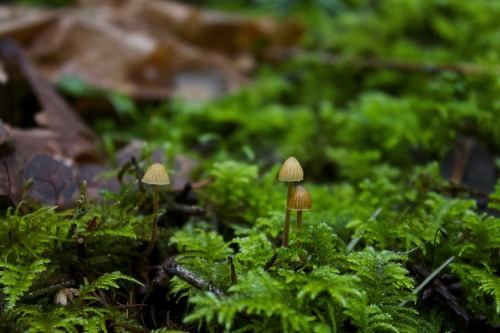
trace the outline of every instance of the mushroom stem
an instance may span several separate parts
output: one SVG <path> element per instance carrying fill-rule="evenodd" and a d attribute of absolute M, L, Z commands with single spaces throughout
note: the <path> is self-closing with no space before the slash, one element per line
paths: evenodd
<path fill-rule="evenodd" d="M 302 218 L 302 211 L 300 210 L 298 211 L 297 212 L 296 228 L 297 230 L 297 247 L 300 248 L 301 246 L 301 236 Z"/>
<path fill-rule="evenodd" d="M 287 207 L 291 210 L 297 211 L 296 226 L 297 244 L 297 248 L 301 249 L 302 245 L 301 240 L 302 218 L 302 210 L 310 210 L 312 207 L 312 202 L 309 194 L 307 190 L 302 186 L 298 185 L 292 195 L 289 202 Z M 303 254 L 299 254 L 299 257 L 304 264 L 305 258 Z"/>
<path fill-rule="evenodd" d="M 151 253 L 154 247 L 155 242 L 156 238 L 157 228 L 158 203 L 159 199 L 159 185 L 153 185 L 154 194 L 153 195 L 153 220 L 152 224 L 150 241 L 147 248 L 146 249 L 143 254 L 147 258 Z"/>
<path fill-rule="evenodd" d="M 293 184 L 292 182 L 288 182 L 287 203 L 285 218 L 284 232 L 283 237 L 283 241 L 282 246 L 287 247 L 289 243 L 289 238 L 290 218 L 290 211 L 288 207 L 292 193 Z"/>

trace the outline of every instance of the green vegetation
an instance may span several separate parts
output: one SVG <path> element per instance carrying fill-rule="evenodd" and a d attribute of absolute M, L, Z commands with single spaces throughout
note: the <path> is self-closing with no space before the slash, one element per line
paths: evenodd
<path fill-rule="evenodd" d="M 120 194 L 105 193 L 102 202 L 86 203 L 84 187 L 76 212 L 57 212 L 49 206 L 25 211 L 12 207 L 0 222 L 0 326 L 3 330 L 38 332 L 117 331 L 148 331 L 155 328 L 216 332 L 484 332 L 498 330 L 500 323 L 500 183 L 494 176 L 499 174 L 500 120 L 500 48 L 498 29 L 500 1 L 365 0 L 337 1 L 310 1 L 277 1 L 284 13 L 299 13 L 311 28 L 303 39 L 306 51 L 292 60 L 259 68 L 255 82 L 241 91 L 211 102 L 168 101 L 159 106 L 134 107 L 120 117 L 139 119 L 139 108 L 143 119 L 126 126 L 104 121 L 94 124 L 111 151 L 138 136 L 169 156 L 186 154 L 200 160 L 194 181 L 210 178 L 212 183 L 196 190 L 200 206 L 208 209 L 204 216 L 190 216 L 159 226 L 153 265 L 160 265 L 174 254 L 176 262 L 228 296 L 219 298 L 210 290 L 199 290 L 177 276 L 162 284 L 151 278 L 151 294 L 163 292 L 161 303 L 168 309 L 118 307 L 152 302 L 137 283 L 145 281 L 141 251 L 149 240 L 151 210 L 136 183 L 124 184 Z M 297 157 L 304 169 L 304 181 L 313 201 L 313 209 L 304 213 L 300 248 L 292 219 L 289 248 L 281 246 L 287 185 L 277 180 L 279 166 L 289 156 Z M 444 178 L 463 139 L 471 140 L 487 157 L 470 156 L 494 170 L 489 189 L 469 187 Z M 70 285 L 79 288 L 79 296 L 68 306 L 53 303 L 55 292 Z M 417 289 L 420 283 L 447 260 L 452 261 L 429 283 Z M 232 256 L 238 282 L 233 285 L 227 257 Z M 147 151 L 138 164 L 144 171 L 150 163 Z M 336 53 L 333 64 L 317 50 Z M 264 1 L 239 1 L 254 4 L 253 11 L 266 5 Z M 228 1 L 211 1 L 224 8 Z M 174 193 L 162 193 L 172 201 Z M 465 171 L 483 173 L 482 169 Z"/>

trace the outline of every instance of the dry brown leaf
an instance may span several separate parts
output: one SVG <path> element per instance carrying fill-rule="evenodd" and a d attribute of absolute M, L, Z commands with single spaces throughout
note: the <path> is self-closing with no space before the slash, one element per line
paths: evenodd
<path fill-rule="evenodd" d="M 23 129 L 12 127 L 9 128 L 12 143 L 16 150 L 25 160 L 29 160 L 36 154 L 44 154 L 54 156 L 63 156 L 61 148 L 54 134 L 51 130 L 47 129 L 34 128 L 32 129 Z"/>
<path fill-rule="evenodd" d="M 63 159 L 57 143 L 51 131 L 46 129 L 16 129 L 0 123 L 0 196 L 7 196 L 13 204 L 17 205 L 23 200 L 34 203 L 58 206 L 62 209 L 67 209 L 74 206 L 78 187 L 80 183 L 73 175 L 73 162 L 68 159 Z M 28 182 L 32 183 L 28 190 L 23 198 L 24 188 Z"/>
<path fill-rule="evenodd" d="M 135 88 L 134 84 L 127 79 L 127 67 L 133 61 L 144 58 L 153 52 L 157 46 L 155 41 L 146 35 L 129 31 L 113 25 L 95 15 L 80 17 L 74 15 L 62 19 L 56 24 L 45 30 L 33 44 L 31 51 L 32 56 L 36 59 L 43 72 L 54 81 L 68 75 L 76 75 L 85 80 L 88 84 L 107 89 L 111 89 L 131 94 Z M 166 89 L 162 93 L 163 97 L 167 95 Z"/>
<path fill-rule="evenodd" d="M 98 160 L 97 154 L 93 146 L 93 133 L 70 109 L 48 81 L 42 78 L 34 66 L 25 56 L 19 45 L 12 41 L 0 42 L 0 57 L 6 65 L 5 71 L 14 78 L 7 83 L 4 92 L 15 92 L 21 80 L 28 83 L 26 87 L 31 89 L 37 102 L 21 109 L 12 107 L 21 102 L 16 100 L 16 95 L 2 94 L 2 106 L 6 108 L 0 114 L 11 115 L 10 120 L 20 120 L 21 124 L 34 115 L 36 122 L 41 127 L 19 128 L 0 123 L 0 169 L 0 195 L 8 197 L 12 204 L 17 205 L 22 200 L 26 200 L 31 203 L 36 203 L 59 206 L 62 210 L 74 206 L 79 182 L 74 174 L 73 167 L 75 161 L 94 161 Z M 23 198 L 25 184 L 30 181 L 31 185 Z M 42 107 L 41 112 L 33 108 Z M 33 119 L 29 123 L 36 124 Z M 19 97 L 25 99 L 24 95 Z"/>
<path fill-rule="evenodd" d="M 17 65 L 28 82 L 35 95 L 42 110 L 35 115 L 35 119 L 38 124 L 47 129 L 51 130 L 52 134 L 57 142 L 64 157 L 74 160 L 79 159 L 97 159 L 95 149 L 93 146 L 94 135 L 90 129 L 78 118 L 62 98 L 57 93 L 50 83 L 41 76 L 34 66 L 26 57 L 21 49 L 16 43 L 10 42 L 4 42 L 0 44 L 0 58 L 6 59 L 9 63 Z"/>
<path fill-rule="evenodd" d="M 91 131 L 73 112 L 65 103 L 48 81 L 42 78 L 32 64 L 25 56 L 18 44 L 9 41 L 0 43 L 0 58 L 7 64 L 6 72 L 14 78 L 8 82 L 0 94 L 2 110 L 0 112 L 4 119 L 20 126 L 28 126 L 28 129 L 12 127 L 6 127 L 13 145 L 24 159 L 29 160 L 36 153 L 43 153 L 51 155 L 57 155 L 72 159 L 83 158 L 96 154 L 92 143 L 93 135 Z M 17 89 L 31 89 L 35 102 L 28 104 L 25 100 L 28 96 L 18 94 Z M 37 122 L 43 128 L 34 128 L 33 125 Z"/>
<path fill-rule="evenodd" d="M 248 80 L 227 62 L 221 63 L 220 57 L 209 57 L 206 53 L 172 37 L 164 37 L 170 34 L 164 27 L 158 37 L 143 26 L 141 22 L 132 17 L 121 24 L 116 24 L 114 16 L 119 11 L 105 6 L 98 6 L 80 12 L 76 11 L 62 19 L 40 34 L 30 51 L 46 75 L 55 81 L 66 75 L 75 75 L 85 80 L 88 84 L 124 93 L 139 98 L 165 99 L 171 97 L 185 97 L 195 99 L 207 99 L 217 97 L 230 90 L 238 88 Z"/>
<path fill-rule="evenodd" d="M 21 44 L 29 41 L 36 37 L 39 32 L 49 25 L 54 22 L 57 16 L 55 12 L 45 9 L 41 9 L 24 7 L 4 6 L 0 6 L 0 40 L 5 39 L 14 39 Z"/>
<path fill-rule="evenodd" d="M 0 122 L 0 196 L 6 196 L 16 205 L 21 201 L 23 192 L 23 179 L 22 175 L 24 170 L 24 164 L 21 156 L 15 152 L 15 149 L 10 137 L 10 134 L 6 126 Z"/>
<path fill-rule="evenodd" d="M 67 209 L 74 206 L 78 195 L 78 184 L 73 173 L 73 167 L 63 160 L 57 160 L 51 156 L 43 155 L 35 155 L 26 166 L 23 177 L 27 180 L 31 178 L 31 185 L 25 195 L 25 200 L 31 203 L 43 204 L 46 205 L 57 206 L 61 209 Z"/>
<path fill-rule="evenodd" d="M 249 81 L 244 75 L 252 69 L 255 64 L 255 58 L 270 45 L 282 48 L 295 44 L 302 30 L 301 26 L 294 21 L 279 23 L 270 19 L 251 19 L 240 15 L 200 9 L 170 1 L 149 1 L 132 0 L 121 3 L 117 8 L 116 22 L 135 30 L 144 31 L 159 41 L 167 50 L 161 50 L 132 69 L 133 78 L 143 84 L 155 83 L 158 78 L 169 81 L 173 96 L 191 99 L 205 99 L 218 96 L 225 92 L 236 90 Z M 176 73 L 165 67 L 165 59 L 176 61 Z"/>
<path fill-rule="evenodd" d="M 93 146 L 94 134 L 72 111 L 45 78 L 49 78 L 54 82 L 67 75 L 76 75 L 95 86 L 125 93 L 137 98 L 158 99 L 181 97 L 192 99 L 210 99 L 239 88 L 249 81 L 244 73 L 252 68 L 260 52 L 270 45 L 286 47 L 295 43 L 300 27 L 293 24 L 283 24 L 267 19 L 250 19 L 242 16 L 202 10 L 168 1 L 126 0 L 125 1 L 81 1 L 84 6 L 55 11 L 18 7 L 0 7 L 0 40 L 11 38 L 25 45 L 29 59 L 17 44 L 10 42 L 0 42 L 0 114 L 4 120 L 29 128 L 22 128 L 0 124 L 0 195 L 8 197 L 12 203 L 17 204 L 23 199 L 24 185 L 31 178 L 32 184 L 25 196 L 30 201 L 67 208 L 74 205 L 79 185 L 84 179 L 89 182 L 89 197 L 98 197 L 97 190 L 101 188 L 118 189 L 117 180 L 102 181 L 95 177 L 105 171 Z M 176 176 L 172 188 L 180 191 L 188 182 L 197 163 L 179 155 L 176 160 L 166 163 L 175 168 Z M 20 108 L 13 95 L 19 88 L 32 90 L 31 106 Z M 117 159 L 138 157 L 141 152 L 136 143 L 119 152 Z M 154 157 L 163 161 L 164 156 Z"/>
<path fill-rule="evenodd" d="M 198 8 L 171 1 L 151 1 L 131 0 L 120 6 L 121 12 L 121 21 L 128 23 L 132 22 L 136 25 L 147 25 L 150 30 L 167 30 L 173 35 L 192 44 L 207 50 L 221 52 L 230 56 L 242 53 L 257 53 L 269 46 L 282 47 L 289 47 L 294 45 L 304 29 L 297 21 L 279 22 L 269 18 L 252 18 L 242 15 Z"/>
<path fill-rule="evenodd" d="M 28 31 L 31 39 L 29 54 L 36 62 L 43 74 L 54 82 L 67 75 L 76 75 L 91 85 L 124 93 L 140 99 L 162 99 L 174 97 L 193 99 L 210 99 L 240 88 L 249 81 L 245 73 L 252 69 L 258 54 L 268 46 L 287 46 L 295 44 L 302 28 L 294 22 L 279 22 L 269 19 L 255 19 L 233 14 L 205 10 L 169 1 L 157 1 L 131 0 L 109 1 L 83 1 L 84 5 L 55 12 L 47 12 L 34 10 L 24 13 L 21 8 L 11 8 L 15 15 L 0 27 L 0 35 L 23 39 L 21 32 Z M 22 17 L 30 17 L 27 24 L 19 26 Z M 36 20 L 38 11 L 41 18 Z"/>
<path fill-rule="evenodd" d="M 16 205 L 20 203 L 22 199 L 23 192 L 24 186 L 23 176 L 24 166 L 24 161 L 20 155 L 15 153 L 13 153 L 0 157 L 0 196 L 4 196 L 8 198 L 12 204 Z"/>

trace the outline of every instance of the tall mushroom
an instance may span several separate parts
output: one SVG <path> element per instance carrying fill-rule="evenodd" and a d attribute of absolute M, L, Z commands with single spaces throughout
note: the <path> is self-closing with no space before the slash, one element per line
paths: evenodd
<path fill-rule="evenodd" d="M 298 247 L 301 247 L 301 244 L 300 240 L 301 236 L 302 218 L 302 210 L 310 210 L 312 207 L 312 201 L 309 193 L 303 186 L 299 185 L 295 189 L 289 201 L 287 206 L 288 210 L 292 210 L 297 212 L 296 229 L 297 229 Z"/>
<path fill-rule="evenodd" d="M 153 185 L 153 219 L 151 231 L 151 236 L 150 241 L 146 249 L 143 254 L 145 257 L 149 256 L 153 249 L 155 243 L 157 230 L 158 200 L 159 202 L 159 185 L 166 185 L 170 184 L 169 177 L 165 168 L 162 164 L 154 163 L 147 170 L 142 179 L 143 184 L 144 183 Z"/>
<path fill-rule="evenodd" d="M 292 194 L 293 182 L 298 182 L 302 180 L 304 175 L 303 170 L 297 159 L 294 157 L 289 157 L 283 164 L 279 172 L 278 180 L 288 182 L 287 201 L 285 220 L 283 239 L 283 246 L 288 247 L 289 238 L 290 216 L 290 211 L 288 207 L 290 200 Z"/>

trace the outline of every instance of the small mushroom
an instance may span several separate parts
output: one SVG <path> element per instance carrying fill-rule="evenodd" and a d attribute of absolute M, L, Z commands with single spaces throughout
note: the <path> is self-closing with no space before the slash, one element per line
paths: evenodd
<path fill-rule="evenodd" d="M 288 207 L 290 200 L 292 194 L 293 182 L 297 182 L 303 180 L 304 174 L 303 170 L 297 159 L 294 157 L 289 157 L 283 164 L 279 172 L 278 180 L 288 182 L 287 201 L 283 239 L 283 246 L 288 247 L 289 237 L 290 215 L 290 211 Z"/>
<path fill-rule="evenodd" d="M 301 247 L 300 236 L 301 238 L 302 218 L 302 210 L 308 210 L 312 209 L 312 201 L 309 193 L 303 186 L 299 185 L 295 189 L 289 201 L 287 206 L 288 210 L 292 210 L 297 212 L 297 218 L 296 223 L 298 242 L 298 247 Z"/>
<path fill-rule="evenodd" d="M 142 179 L 143 184 L 144 183 L 153 185 L 153 219 L 151 233 L 151 238 L 147 248 L 146 249 L 143 254 L 146 257 L 150 255 L 154 246 L 156 238 L 157 228 L 158 200 L 159 202 L 159 185 L 166 185 L 170 184 L 170 181 L 167 172 L 165 168 L 162 164 L 158 163 L 153 163 L 147 170 Z"/>
<path fill-rule="evenodd" d="M 54 299 L 54 303 L 66 306 L 72 303 L 74 299 L 78 297 L 79 295 L 79 289 L 73 288 L 62 288 L 55 294 Z"/>

